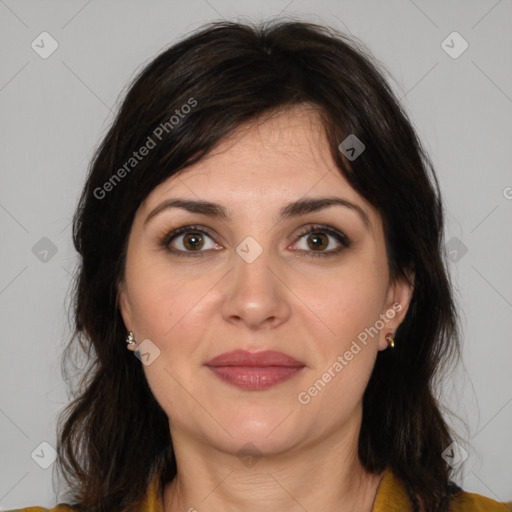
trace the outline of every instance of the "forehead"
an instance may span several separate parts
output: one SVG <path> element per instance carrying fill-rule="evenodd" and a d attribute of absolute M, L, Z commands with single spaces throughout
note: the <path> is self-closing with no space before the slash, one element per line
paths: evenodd
<path fill-rule="evenodd" d="M 265 116 L 239 127 L 199 161 L 167 179 L 152 191 L 141 205 L 143 212 L 151 211 L 161 200 L 176 196 L 207 200 L 225 204 L 230 213 L 235 216 L 246 211 L 248 215 L 263 214 L 262 206 L 272 214 L 281 205 L 304 197 L 339 196 L 360 205 L 372 216 L 372 206 L 352 188 L 335 164 L 318 112 L 308 106 L 298 106 L 278 113 Z"/>
<path fill-rule="evenodd" d="M 305 173 L 312 172 L 319 176 L 326 166 L 331 167 L 335 164 L 330 154 L 330 150 L 318 112 L 310 106 L 296 106 L 283 111 L 271 113 L 241 126 L 236 129 L 214 149 L 210 153 L 202 164 L 207 168 L 211 160 L 214 166 L 221 166 L 227 163 L 238 161 L 247 171 L 258 170 L 258 174 L 263 177 L 268 174 L 277 178 L 282 175 L 294 174 L 296 178 Z"/>

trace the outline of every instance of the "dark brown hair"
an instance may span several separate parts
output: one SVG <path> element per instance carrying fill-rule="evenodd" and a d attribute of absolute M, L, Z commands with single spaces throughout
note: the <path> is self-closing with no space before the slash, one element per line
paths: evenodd
<path fill-rule="evenodd" d="M 415 271 L 414 288 L 409 310 L 395 334 L 396 348 L 380 352 L 363 398 L 363 417 L 358 449 L 361 462 L 369 472 L 380 472 L 388 465 L 405 484 L 416 510 L 448 511 L 449 496 L 451 469 L 441 455 L 453 440 L 436 399 L 435 379 L 447 363 L 460 356 L 459 328 L 453 294 L 446 267 L 443 240 L 444 218 L 439 186 L 430 161 L 403 109 L 371 55 L 361 44 L 331 28 L 296 20 L 274 19 L 257 25 L 224 21 L 207 24 L 161 53 L 140 71 L 129 88 L 112 125 L 95 153 L 73 222 L 73 242 L 81 258 L 74 285 L 74 334 L 63 356 L 63 365 L 72 348 L 79 346 L 88 355 L 87 366 L 73 400 L 59 418 L 58 466 L 70 487 L 70 504 L 82 511 L 119 511 L 133 506 L 142 498 L 152 476 L 157 472 L 163 485 L 177 474 L 167 417 L 148 386 L 140 361 L 124 345 L 126 333 L 117 303 L 117 286 L 123 275 L 127 241 L 134 215 L 141 202 L 159 183 L 201 159 L 240 125 L 298 104 L 310 105 L 319 112 L 337 166 L 354 189 L 375 207 L 382 217 L 391 279 L 407 279 L 406 270 Z M 349 164 L 340 154 L 339 144 L 352 133 L 366 145 L 363 153 Z M 151 141 L 155 143 L 145 157 L 134 159 L 134 152 Z"/>

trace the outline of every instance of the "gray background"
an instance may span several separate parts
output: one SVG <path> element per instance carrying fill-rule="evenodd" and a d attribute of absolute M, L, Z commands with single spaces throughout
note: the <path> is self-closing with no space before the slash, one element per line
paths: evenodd
<path fill-rule="evenodd" d="M 67 293 L 76 258 L 71 242 L 70 221 L 93 150 L 104 135 L 128 82 L 144 63 L 187 32 L 212 19 L 261 19 L 280 13 L 329 24 L 359 38 L 389 70 L 391 83 L 411 117 L 436 166 L 447 208 L 447 239 L 452 259 L 450 265 L 462 317 L 464 341 L 464 363 L 451 373 L 444 390 L 444 399 L 462 421 L 449 420 L 468 443 L 462 445 L 469 454 L 456 480 L 467 490 L 502 500 L 512 500 L 512 271 L 512 179 L 511 166 L 512 68 L 512 1 L 444 1 L 396 0 L 382 2 L 279 0 L 260 2 L 225 0 L 147 1 L 32 1 L 0 0 L 1 73 L 0 77 L 1 147 L 0 221 L 2 240 L 0 271 L 1 357 L 0 388 L 0 507 L 5 509 L 36 504 L 49 507 L 57 502 L 52 483 L 53 464 L 44 470 L 39 464 L 51 461 L 50 450 L 42 442 L 55 446 L 55 422 L 58 414 L 67 402 L 67 393 L 60 371 L 60 352 L 70 333 L 66 315 Z M 58 49 L 44 60 L 30 45 L 45 30 L 58 42 Z M 469 43 L 467 51 L 452 59 L 441 44 L 455 30 Z M 448 41 L 453 53 L 461 50 L 461 40 Z M 57 252 L 43 252 L 53 243 Z"/>

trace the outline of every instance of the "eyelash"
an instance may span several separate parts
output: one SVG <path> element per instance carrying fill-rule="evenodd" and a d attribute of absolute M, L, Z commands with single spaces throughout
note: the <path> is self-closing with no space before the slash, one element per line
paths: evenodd
<path fill-rule="evenodd" d="M 342 245 L 337 249 L 326 252 L 324 251 L 319 252 L 298 250 L 297 252 L 305 252 L 314 257 L 325 257 L 336 256 L 345 249 L 350 247 L 352 243 L 349 238 L 338 230 L 320 224 L 316 224 L 310 226 L 299 233 L 296 240 L 298 241 L 305 235 L 319 232 L 330 235 L 336 239 Z M 213 239 L 213 235 L 206 229 L 197 225 L 188 225 L 174 229 L 167 233 L 159 239 L 159 245 L 163 246 L 168 251 L 181 257 L 202 257 L 206 251 L 197 251 L 199 252 L 177 250 L 169 248 L 170 243 L 181 234 L 192 232 L 207 236 Z"/>

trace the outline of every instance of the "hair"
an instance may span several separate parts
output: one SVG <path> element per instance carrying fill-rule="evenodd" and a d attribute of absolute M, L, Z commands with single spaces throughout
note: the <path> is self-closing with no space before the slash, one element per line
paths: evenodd
<path fill-rule="evenodd" d="M 94 155 L 73 221 L 73 244 L 81 257 L 72 288 L 74 332 L 63 356 L 63 365 L 77 342 L 89 359 L 76 394 L 58 421 L 57 466 L 69 486 L 72 505 L 82 512 L 134 510 L 156 472 L 163 486 L 175 476 L 177 470 L 167 416 L 150 391 L 141 363 L 125 346 L 126 331 L 118 305 L 117 286 L 123 279 L 128 237 L 135 214 L 142 201 L 160 183 L 203 158 L 237 128 L 296 106 L 310 106 L 319 114 L 335 164 L 354 189 L 377 209 L 382 218 L 391 280 L 404 279 L 414 287 L 409 308 L 395 335 L 396 348 L 379 352 L 363 398 L 363 414 L 358 447 L 359 459 L 366 470 L 376 474 L 389 467 L 405 485 L 415 510 L 448 511 L 451 493 L 462 490 L 450 481 L 452 470 L 440 454 L 453 442 L 452 431 L 443 418 L 435 393 L 440 371 L 460 353 L 460 336 L 452 287 L 448 275 L 443 241 L 444 213 L 438 182 L 431 162 L 409 120 L 376 61 L 362 44 L 330 27 L 302 21 L 275 18 L 255 24 L 220 20 L 204 25 L 160 53 L 135 76 L 113 122 Z M 352 133 L 365 144 L 365 150 L 349 164 L 338 147 Z M 135 158 L 133 153 L 143 146 L 150 148 L 144 158 Z"/>

